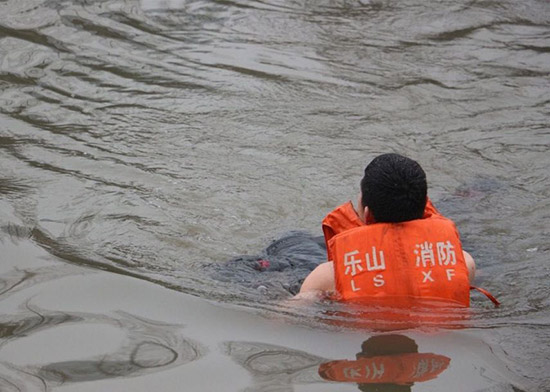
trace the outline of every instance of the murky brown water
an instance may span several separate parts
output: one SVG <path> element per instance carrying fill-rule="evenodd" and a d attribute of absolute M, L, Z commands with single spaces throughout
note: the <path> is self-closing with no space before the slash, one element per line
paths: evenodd
<path fill-rule="evenodd" d="M 356 384 L 327 384 L 312 370 L 325 360 L 354 358 L 369 334 L 335 331 L 315 324 L 323 309 L 313 309 L 277 325 L 276 338 L 265 330 L 266 319 L 283 317 L 279 301 L 285 298 L 284 290 L 265 293 L 252 286 L 217 281 L 208 270 L 238 255 L 255 254 L 289 230 L 303 230 L 318 236 L 322 217 L 333 207 L 355 196 L 364 165 L 379 153 L 394 151 L 416 158 L 428 173 L 431 197 L 439 208 L 458 223 L 465 247 L 475 256 L 479 269 L 478 283 L 494 292 L 504 304 L 498 311 L 476 296 L 474 321 L 467 333 L 434 344 L 451 358 L 451 367 L 434 381 L 415 385 L 412 390 L 549 390 L 550 343 L 549 227 L 550 217 L 550 4 L 546 1 L 304 1 L 153 1 L 91 1 L 0 0 L 0 311 L 0 390 L 151 390 L 181 390 L 181 376 L 192 390 L 213 390 L 217 380 L 206 375 L 217 372 L 225 390 L 358 390 Z M 97 352 L 83 346 L 48 346 L 50 339 L 62 341 L 68 327 L 70 339 L 87 341 Z M 246 359 L 248 352 L 271 359 L 255 370 Z M 233 332 L 215 330 L 223 315 L 231 320 Z M 192 320 L 174 304 L 180 302 L 197 310 Z M 416 337 L 420 353 L 431 347 L 429 339 Z M 290 358 L 299 358 L 292 370 L 280 368 Z M 484 362 L 483 344 L 496 356 Z M 112 354 L 110 342 L 121 341 L 120 349 Z M 172 303 L 161 311 L 154 304 L 164 301 Z M 156 283 L 138 283 L 127 275 Z M 475 353 L 468 369 L 468 349 Z M 273 350 L 286 353 L 274 361 Z M 84 298 L 79 286 L 90 285 Z M 115 286 L 101 286 L 104 279 Z"/>

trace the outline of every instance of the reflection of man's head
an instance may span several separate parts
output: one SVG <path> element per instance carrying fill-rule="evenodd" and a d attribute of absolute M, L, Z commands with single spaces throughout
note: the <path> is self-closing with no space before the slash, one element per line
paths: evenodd
<path fill-rule="evenodd" d="M 430 353 L 418 353 L 418 346 L 414 340 L 402 335 L 382 335 L 369 338 L 361 345 L 361 352 L 357 353 L 355 361 L 341 360 L 327 362 L 320 365 L 319 370 L 320 376 L 326 380 L 344 382 L 356 382 L 360 391 L 367 392 L 409 392 L 413 383 L 430 380 L 436 377 L 447 368 L 450 359 L 444 356 Z"/>
<path fill-rule="evenodd" d="M 401 335 L 382 335 L 372 337 L 362 343 L 361 352 L 357 353 L 356 358 L 369 358 L 386 355 L 386 356 L 403 354 L 408 353 L 418 353 L 418 346 L 414 340 L 408 337 Z M 401 385 L 388 383 L 374 384 L 363 383 L 358 385 L 359 390 L 366 392 L 407 392 L 411 391 L 411 385 Z"/>

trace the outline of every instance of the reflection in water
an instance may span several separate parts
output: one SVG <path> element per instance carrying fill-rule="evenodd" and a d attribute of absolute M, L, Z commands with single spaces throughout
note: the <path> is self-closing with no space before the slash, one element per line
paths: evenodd
<path fill-rule="evenodd" d="M 14 269 L 6 273 L 0 275 L 0 299 L 4 299 L 9 296 L 19 291 L 37 284 L 67 276 L 86 273 L 81 269 L 74 268 L 70 266 L 65 266 L 61 267 L 57 266 L 46 266 L 48 267 L 43 267 L 28 269 Z"/>
<path fill-rule="evenodd" d="M 7 363 L 0 363 L 0 390 L 3 392 L 30 392 L 41 391 L 48 392 L 48 385 L 40 378 L 24 370 Z"/>
<path fill-rule="evenodd" d="M 448 368 L 451 359 L 445 356 L 431 353 L 418 353 L 418 346 L 414 340 L 402 335 L 377 335 L 364 341 L 355 361 L 337 360 L 332 361 L 300 351 L 280 346 L 249 342 L 229 342 L 225 344 L 226 354 L 250 372 L 254 381 L 253 391 L 271 391 L 275 385 L 278 390 L 293 391 L 293 384 L 305 384 L 325 381 L 357 383 L 359 390 L 366 392 L 404 392 L 411 391 L 412 384 L 434 379 Z"/>
<path fill-rule="evenodd" d="M 118 311 L 114 317 L 103 315 L 75 312 L 51 312 L 27 305 L 25 314 L 17 316 L 0 316 L 0 347 L 12 341 L 46 329 L 78 323 L 111 325 L 126 332 L 126 338 L 122 345 L 113 352 L 90 358 L 80 360 L 56 362 L 40 366 L 19 367 L 6 363 L 2 364 L 5 371 L 0 378 L 0 390 L 27 390 L 22 386 L 32 384 L 38 380 L 45 390 L 50 386 L 73 382 L 79 382 L 112 378 L 136 376 L 188 363 L 197 360 L 205 353 L 205 349 L 199 344 L 182 337 L 180 333 L 181 326 L 159 323 Z"/>
<path fill-rule="evenodd" d="M 337 360 L 320 364 L 319 373 L 322 378 L 326 380 L 341 382 L 354 382 L 358 384 L 359 390 L 366 392 L 410 392 L 412 384 L 433 379 L 449 367 L 450 359 L 446 356 L 429 353 L 418 353 L 418 347 L 414 339 L 401 335 L 382 335 L 369 338 L 361 346 L 362 351 L 358 353 L 356 361 Z"/>
<path fill-rule="evenodd" d="M 494 329 L 493 335 L 518 364 L 533 363 L 534 370 L 517 369 L 549 387 L 546 344 L 550 319 L 550 287 L 546 280 L 549 252 L 547 219 L 550 208 L 550 151 L 548 120 L 550 100 L 550 2 L 541 0 L 455 1 L 266 0 L 124 0 L 84 1 L 0 0 L 0 192 L 4 200 L 0 213 L 13 209 L 23 226 L 33 228 L 32 240 L 55 256 L 74 264 L 129 273 L 213 300 L 264 306 L 268 295 L 286 298 L 306 272 L 275 259 L 273 274 L 243 266 L 245 281 L 239 284 L 239 275 L 214 282 L 205 266 L 254 252 L 260 245 L 290 229 L 318 230 L 322 215 L 357 191 L 357 171 L 371 155 L 395 150 L 420 160 L 432 181 L 431 195 L 446 215 L 457 220 L 467 250 L 471 249 L 487 282 L 482 284 L 507 304 L 498 311 L 479 303 L 475 322 Z M 14 271 L 3 290 L 33 282 L 33 277 Z"/>
<path fill-rule="evenodd" d="M 462 329 L 468 327 L 472 313 L 470 308 L 459 308 L 440 303 L 422 300 L 418 300 L 413 307 L 389 307 L 381 302 L 377 304 L 375 300 L 369 302 L 359 301 L 344 304 L 330 312 L 325 322 L 342 327 L 367 330 L 375 332 L 387 332 L 411 329 L 430 331 L 441 329 Z"/>
<path fill-rule="evenodd" d="M 310 383 L 320 381 L 317 374 L 317 370 L 320 364 L 326 361 L 326 359 L 312 355 L 302 351 L 293 350 L 286 347 L 254 342 L 227 342 L 225 345 L 226 354 L 250 372 L 253 378 L 254 387 L 250 390 L 259 391 L 273 391 L 274 386 L 277 386 L 277 391 L 293 391 L 293 384 L 300 383 Z"/>

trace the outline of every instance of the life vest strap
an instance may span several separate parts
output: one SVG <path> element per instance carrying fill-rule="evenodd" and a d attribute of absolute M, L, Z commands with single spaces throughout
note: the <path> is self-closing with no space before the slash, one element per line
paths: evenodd
<path fill-rule="evenodd" d="M 488 299 L 492 301 L 495 306 L 495 307 L 499 307 L 501 303 L 488 291 L 482 288 L 474 286 L 470 286 L 470 290 L 476 290 L 485 295 Z"/>

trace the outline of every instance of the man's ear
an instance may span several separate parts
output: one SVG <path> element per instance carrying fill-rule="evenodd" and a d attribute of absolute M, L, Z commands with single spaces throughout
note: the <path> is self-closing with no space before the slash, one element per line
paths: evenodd
<path fill-rule="evenodd" d="M 365 207 L 364 210 L 365 222 L 366 224 L 370 224 L 375 223 L 375 219 L 373 215 L 369 209 L 367 208 L 369 207 Z"/>

